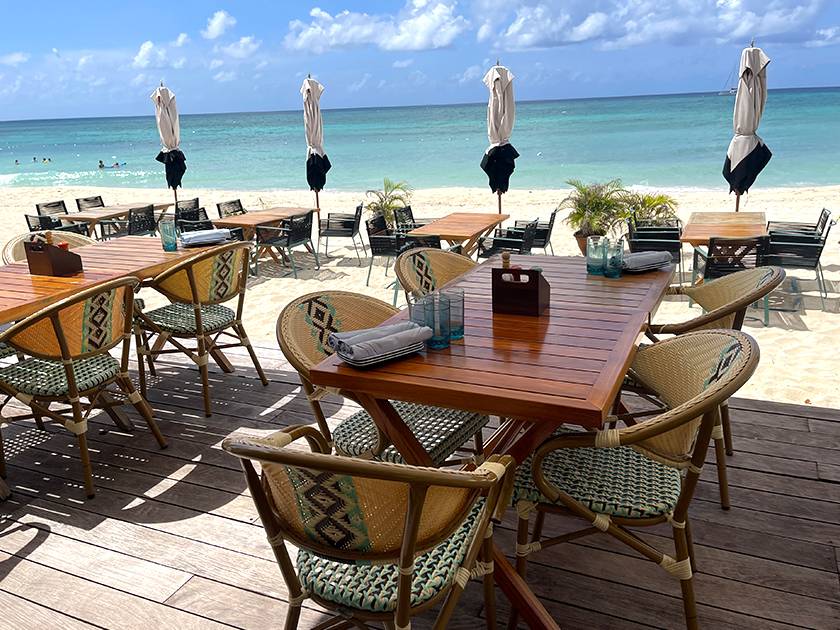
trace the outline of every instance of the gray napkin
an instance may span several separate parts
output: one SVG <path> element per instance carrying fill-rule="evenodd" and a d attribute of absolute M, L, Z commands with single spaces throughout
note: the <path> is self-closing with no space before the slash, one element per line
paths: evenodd
<path fill-rule="evenodd" d="M 630 270 L 652 268 L 663 266 L 672 262 L 672 258 L 671 253 L 664 251 L 647 251 L 625 254 L 624 256 L 622 266 L 624 270 Z"/>
<path fill-rule="evenodd" d="M 182 232 L 181 238 L 183 245 L 193 245 L 215 243 L 224 241 L 230 239 L 230 230 L 226 229 L 209 229 L 207 230 L 200 230 L 189 232 Z"/>
<path fill-rule="evenodd" d="M 339 355 L 344 356 L 355 361 L 362 361 L 381 356 L 386 356 L 405 348 L 427 340 L 434 334 L 430 328 L 409 321 L 391 325 L 340 333 L 331 333 L 327 341 Z"/>

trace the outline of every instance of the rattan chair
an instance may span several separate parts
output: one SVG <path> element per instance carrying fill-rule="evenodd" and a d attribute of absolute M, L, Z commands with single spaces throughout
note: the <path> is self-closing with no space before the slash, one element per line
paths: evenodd
<path fill-rule="evenodd" d="M 36 208 L 37 214 L 42 216 L 51 215 L 55 215 L 59 216 L 68 214 L 68 210 L 64 201 L 60 199 L 59 201 L 39 203 L 36 204 Z"/>
<path fill-rule="evenodd" d="M 3 248 L 2 257 L 4 264 L 9 264 L 20 261 L 25 260 L 26 256 L 23 243 L 35 239 L 46 240 L 46 232 L 30 233 L 19 234 L 8 241 Z M 96 244 L 95 240 L 85 235 L 87 233 L 82 234 L 62 229 L 57 230 L 49 230 L 55 233 L 55 240 L 60 241 L 67 242 L 70 249 L 87 245 Z M 85 226 L 88 224 L 81 224 L 80 225 Z"/>
<path fill-rule="evenodd" d="M 104 207 L 104 202 L 101 196 L 97 195 L 97 196 L 78 198 L 75 199 L 76 205 L 78 210 L 80 211 L 93 208 L 97 208 Z"/>
<path fill-rule="evenodd" d="M 411 250 L 400 255 L 395 264 L 395 270 L 399 280 L 406 293 L 417 297 L 421 297 L 441 287 L 475 267 L 477 263 L 462 255 L 433 248 L 420 248 Z"/>
<path fill-rule="evenodd" d="M 496 628 L 493 576 L 491 519 L 500 500 L 504 480 L 512 467 L 510 458 L 493 458 L 474 471 L 450 471 L 390 464 L 328 455 L 328 444 L 313 427 L 295 426 L 262 438 L 227 438 L 222 448 L 240 459 L 252 497 L 289 592 L 289 604 L 284 627 L 288 630 L 298 627 L 302 603 L 308 598 L 337 615 L 317 628 L 369 627 L 366 622 L 384 623 L 388 629 L 410 629 L 412 617 L 442 603 L 434 628 L 446 628 L 461 594 L 471 578 L 483 579 L 487 628 Z M 293 441 L 306 438 L 313 453 L 288 447 Z M 299 549 L 293 562 L 286 542 Z"/>
<path fill-rule="evenodd" d="M 366 246 L 360 234 L 360 228 L 363 209 L 363 204 L 359 204 L 356 208 L 354 214 L 340 213 L 329 213 L 326 219 L 320 219 L 318 242 L 319 249 L 321 237 L 325 238 L 325 248 L 324 253 L 327 258 L 329 258 L 328 250 L 330 237 L 337 238 L 350 238 L 357 256 L 359 266 L 362 266 L 361 257 L 358 251 L 356 240 L 357 236 L 366 256 L 367 254 Z"/>
<path fill-rule="evenodd" d="M 313 386 L 309 370 L 333 352 L 327 343 L 329 334 L 378 326 L 398 312 L 396 308 L 375 298 L 343 291 L 322 291 L 302 296 L 289 303 L 282 311 L 277 322 L 277 339 L 283 354 L 299 374 L 303 389 L 310 403 L 320 431 L 332 441 L 337 452 L 346 455 L 366 457 L 375 456 L 385 461 L 403 462 L 401 455 L 387 440 L 366 411 L 359 411 L 339 424 L 332 435 L 319 401 L 329 393 L 342 395 L 340 391 Z M 488 422 L 488 417 L 476 413 L 394 401 L 395 408 L 437 465 L 463 462 L 465 458 L 448 459 L 468 441 L 473 439 L 476 447 L 469 455 L 478 455 L 483 452 L 482 429 Z"/>
<path fill-rule="evenodd" d="M 247 210 L 243 206 L 240 199 L 230 201 L 217 203 L 217 210 L 220 218 L 224 218 L 239 215 L 246 214 Z"/>
<path fill-rule="evenodd" d="M 312 210 L 303 215 L 295 216 L 285 220 L 281 226 L 257 226 L 255 231 L 257 250 L 272 249 L 278 250 L 284 261 L 288 260 L 291 267 L 294 278 L 298 277 L 297 268 L 292 251 L 294 247 L 302 246 L 314 256 L 316 268 L 320 269 L 319 255 L 312 241 L 312 227 L 315 211 Z M 255 267 L 255 272 L 258 273 L 259 265 L 259 255 L 254 257 Z"/>
<path fill-rule="evenodd" d="M 152 236 L 156 234 L 157 224 L 155 217 L 155 211 L 153 205 L 144 206 L 130 209 L 126 220 L 117 219 L 113 220 L 104 220 L 99 223 L 103 240 L 107 240 L 124 236 L 142 236 L 140 235 Z"/>
<path fill-rule="evenodd" d="M 135 389 L 128 374 L 134 290 L 138 283 L 137 278 L 125 277 L 97 285 L 47 307 L 0 333 L 0 341 L 31 357 L 0 369 L 0 391 L 7 397 L 5 403 L 12 397 L 29 406 L 38 421 L 46 419 L 60 423 L 78 438 L 86 495 L 93 498 L 95 492 L 86 437 L 88 415 L 93 408 L 111 405 L 100 401 L 107 387 L 114 383 L 146 422 L 162 448 L 167 444 L 158 429 L 148 404 Z M 53 403 L 68 403 L 71 409 L 62 411 L 51 409 Z M 121 358 L 117 361 L 108 351 L 121 344 Z"/>
<path fill-rule="evenodd" d="M 150 286 L 170 300 L 171 304 L 146 312 L 140 311 L 136 314 L 134 327 L 138 356 L 138 369 L 141 392 L 146 395 L 145 357 L 154 376 L 154 360 L 161 354 L 184 353 L 198 366 L 202 383 L 205 415 L 211 416 L 208 363 L 210 355 L 228 348 L 245 346 L 264 386 L 268 382 L 242 324 L 242 318 L 249 265 L 250 242 L 236 242 L 206 250 L 170 268 L 153 279 Z M 238 300 L 235 310 L 222 304 L 234 298 Z M 181 341 L 196 339 L 196 347 L 190 347 Z M 219 343 L 222 336 L 230 339 L 229 343 Z M 173 348 L 165 348 L 168 342 Z"/>
<path fill-rule="evenodd" d="M 638 378 L 651 389 L 659 392 L 670 408 L 665 413 L 625 428 L 561 433 L 544 443 L 518 470 L 512 499 L 519 517 L 516 550 L 518 572 L 524 577 L 529 557 L 538 550 L 603 531 L 631 547 L 680 580 L 687 628 L 698 627 L 692 575 L 696 568 L 691 539 L 688 510 L 705 460 L 712 432 L 719 423 L 719 407 L 747 381 L 757 366 L 759 355 L 757 343 L 746 334 L 728 329 L 688 333 L 638 350 L 632 366 Z M 645 527 L 670 523 L 676 550 L 675 558 L 631 533 L 628 527 Z M 588 528 L 545 538 L 541 537 L 545 513 L 562 512 L 587 520 Z M 540 514 L 533 532 L 529 537 L 529 519 L 533 510 Z"/>

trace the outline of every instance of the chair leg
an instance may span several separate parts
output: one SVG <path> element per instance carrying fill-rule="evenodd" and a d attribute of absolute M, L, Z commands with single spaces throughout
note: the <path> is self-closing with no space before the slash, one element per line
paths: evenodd
<path fill-rule="evenodd" d="M 251 358 L 255 368 L 261 381 L 264 386 L 268 386 L 268 381 L 252 345 L 248 337 L 242 324 L 236 324 L 235 329 L 241 341 L 247 350 Z"/>
<path fill-rule="evenodd" d="M 496 630 L 497 626 L 495 598 L 495 586 L 493 572 L 488 572 L 483 577 L 484 603 L 485 609 L 486 625 L 489 630 Z M 493 558 L 493 540 L 492 535 L 485 537 L 482 543 L 481 557 L 488 566 L 492 566 Z"/>
<path fill-rule="evenodd" d="M 80 433 L 78 436 L 79 451 L 84 481 L 85 490 L 87 498 L 93 498 L 95 495 L 95 490 L 92 478 L 92 470 L 89 452 L 86 437 L 86 433 Z"/>
<path fill-rule="evenodd" d="M 384 274 L 387 277 L 390 264 L 391 260 L 391 256 L 386 256 L 386 262 Z"/>
<path fill-rule="evenodd" d="M 733 447 L 733 442 L 732 437 L 728 402 L 725 402 L 720 406 L 721 420 L 724 436 L 725 449 L 728 456 L 732 456 L 734 452 Z"/>
<path fill-rule="evenodd" d="M 698 624 L 696 603 L 693 585 L 693 575 L 691 578 L 680 580 L 686 624 L 686 627 L 690 630 L 698 630 Z M 689 558 L 687 537 L 685 529 L 673 528 L 676 551 L 677 561 L 682 561 Z"/>
<path fill-rule="evenodd" d="M 551 241 L 549 240 L 548 242 L 548 246 L 552 256 L 554 256 L 555 255 Z"/>
<path fill-rule="evenodd" d="M 729 492 L 727 473 L 727 467 L 723 432 L 722 425 L 717 424 L 713 433 L 713 439 L 715 452 L 721 508 L 727 511 L 730 507 Z"/>
<path fill-rule="evenodd" d="M 765 327 L 769 326 L 769 317 L 770 313 L 769 304 L 769 295 L 765 295 L 763 299 L 764 317 L 763 322 Z"/>
<path fill-rule="evenodd" d="M 288 256 L 292 269 L 294 278 L 297 279 L 298 277 L 296 267 L 292 253 L 292 252 L 291 248 L 287 248 Z"/>
<path fill-rule="evenodd" d="M 138 380 L 139 382 L 141 394 L 145 400 L 147 389 L 144 361 L 144 353 L 148 351 L 148 345 L 145 340 L 139 325 L 135 325 L 134 327 L 138 369 Z"/>
<path fill-rule="evenodd" d="M 320 263 L 318 254 L 317 249 L 315 249 L 313 244 L 311 240 L 309 242 L 309 248 L 310 250 L 313 254 L 315 259 L 316 265 L 316 269 L 320 269 Z"/>
<path fill-rule="evenodd" d="M 211 401 L 209 387 L 209 376 L 208 363 L 210 355 L 207 349 L 205 338 L 202 336 L 198 338 L 198 347 L 197 351 L 198 359 L 198 365 L 202 384 L 204 408 L 206 417 L 212 416 L 211 407 Z"/>
<path fill-rule="evenodd" d="M 370 278 L 375 257 L 371 254 L 369 268 L 366 281 L 366 286 L 369 286 Z"/>
<path fill-rule="evenodd" d="M 821 264 L 818 262 L 816 269 L 816 277 L 821 300 L 821 309 L 825 312 L 825 299 L 828 295 L 823 272 L 822 269 Z"/>
<path fill-rule="evenodd" d="M 0 478 L 5 479 L 7 475 L 3 442 L 2 433 L 2 428 L 0 425 Z"/>
<path fill-rule="evenodd" d="M 686 538 L 689 556 L 691 564 L 692 572 L 695 573 L 697 572 L 697 566 L 694 549 L 693 538 L 691 528 L 690 519 L 686 515 L 685 524 L 685 528 Z"/>
<path fill-rule="evenodd" d="M 355 237 L 351 237 L 351 240 L 353 244 L 355 253 L 356 253 L 358 261 L 359 266 L 362 266 L 362 263 L 360 255 L 358 251 L 357 245 L 355 239 Z"/>
<path fill-rule="evenodd" d="M 165 449 L 168 445 L 166 440 L 162 434 L 154 418 L 152 409 L 144 397 L 143 397 L 135 390 L 134 386 L 129 377 L 119 377 L 116 382 L 129 401 L 145 421 L 148 427 L 154 436 L 161 449 Z"/>
<path fill-rule="evenodd" d="M 529 533 L 530 509 L 524 507 L 520 509 L 521 502 L 517 507 L 518 518 L 516 544 L 516 572 L 524 579 L 526 574 L 529 552 L 525 551 L 529 543 Z M 515 608 L 512 608 L 507 626 L 508 630 L 516 630 L 518 623 L 518 613 Z"/>

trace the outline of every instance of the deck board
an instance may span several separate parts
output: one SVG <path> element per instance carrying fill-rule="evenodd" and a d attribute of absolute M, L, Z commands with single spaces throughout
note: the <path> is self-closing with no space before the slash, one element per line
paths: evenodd
<path fill-rule="evenodd" d="M 206 419 L 201 412 L 198 373 L 177 356 L 163 357 L 149 397 L 171 446 L 162 452 L 133 410 L 126 411 L 138 427 L 133 435 L 118 431 L 104 414 L 91 419 L 89 437 L 98 496 L 84 501 L 74 438 L 58 426 L 41 433 L 26 421 L 3 427 L 11 498 L 0 506 L 0 604 L 5 610 L 0 628 L 269 627 L 277 627 L 285 610 L 287 594 L 235 461 L 219 448 L 223 438 L 236 431 L 263 433 L 288 425 L 313 422 L 296 376 L 275 347 L 258 349 L 270 382 L 266 388 L 259 384 L 243 352 L 230 351 L 235 374 L 211 368 L 215 416 Z M 726 513 L 718 507 L 714 454 L 710 453 L 691 513 L 699 568 L 695 584 L 703 628 L 840 627 L 840 509 L 840 411 L 741 399 L 731 401 L 736 454 L 728 459 L 732 509 Z M 592 537 L 544 551 L 531 563 L 529 578 L 551 614 L 566 628 L 615 628 L 682 627 L 679 586 L 658 568 L 607 537 Z M 449 627 L 473 629 L 484 624 L 480 585 L 472 583 Z M 331 397 L 324 406 L 332 424 L 356 411 L 356 405 Z M 502 548 L 511 553 L 515 520 L 510 514 L 496 530 Z M 325 617 L 308 601 L 303 610 L 301 627 L 310 627 Z M 643 535 L 659 545 L 668 544 L 668 528 L 652 528 Z M 547 521 L 547 531 L 563 531 L 574 523 L 555 518 Z M 499 619 L 504 624 L 510 605 L 498 595 Z M 413 627 L 430 628 L 434 617 L 427 613 Z"/>

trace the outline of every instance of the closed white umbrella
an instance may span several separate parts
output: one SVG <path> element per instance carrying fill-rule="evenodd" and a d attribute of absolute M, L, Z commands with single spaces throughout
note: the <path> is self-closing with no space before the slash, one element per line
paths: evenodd
<path fill-rule="evenodd" d="M 723 170 L 723 175 L 730 185 L 730 192 L 736 192 L 736 213 L 739 208 L 741 194 L 747 192 L 759 174 L 771 159 L 772 154 L 761 138 L 756 133 L 762 117 L 767 97 L 767 83 L 766 68 L 771 61 L 762 49 L 751 45 L 742 51 L 739 70 L 739 80 L 733 116 L 734 135 L 728 148 Z"/>
<path fill-rule="evenodd" d="M 167 185 L 173 189 L 177 205 L 177 188 L 182 185 L 182 179 L 186 170 L 185 157 L 180 148 L 180 131 L 179 118 L 175 94 L 162 84 L 150 95 L 155 107 L 155 113 L 162 149 L 155 159 L 165 165 Z"/>
<path fill-rule="evenodd" d="M 307 147 L 306 172 L 308 185 L 315 193 L 317 211 L 320 218 L 319 192 L 323 189 L 326 182 L 326 173 L 332 167 L 323 147 L 323 122 L 320 107 L 320 97 L 324 90 L 324 86 L 309 76 L 304 80 L 300 90 L 303 100 L 304 124 Z"/>
<path fill-rule="evenodd" d="M 487 115 L 487 132 L 490 145 L 485 152 L 481 164 L 482 169 L 487 173 L 490 187 L 498 196 L 498 210 L 501 214 L 501 195 L 508 190 L 510 177 L 515 167 L 515 160 L 519 155 L 515 148 L 509 143 L 515 120 L 515 103 L 513 91 L 513 74 L 505 67 L 497 63 L 484 76 L 483 81 L 489 91 Z"/>

